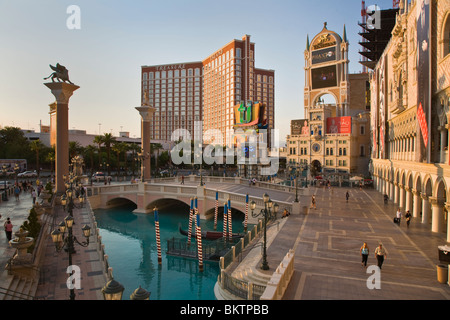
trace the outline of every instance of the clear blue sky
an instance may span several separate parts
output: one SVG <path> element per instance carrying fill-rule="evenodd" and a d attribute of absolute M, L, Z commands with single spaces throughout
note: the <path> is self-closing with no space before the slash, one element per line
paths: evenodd
<path fill-rule="evenodd" d="M 140 66 L 183 62 L 200 61 L 230 41 L 249 34 L 256 47 L 255 51 L 256 67 L 275 70 L 275 96 L 276 128 L 280 130 L 280 139 L 284 140 L 289 131 L 290 120 L 303 118 L 304 54 L 307 33 L 310 39 L 322 29 L 323 22 L 327 21 L 329 29 L 341 34 L 345 23 L 350 44 L 350 72 L 361 72 L 359 37 L 361 0 L 344 1 L 328 0 L 317 1 L 281 0 L 230 0 L 226 1 L 188 0 L 145 1 L 93 0 L 82 1 L 48 0 L 0 0 L 0 126 L 17 126 L 38 131 L 40 120 L 44 124 L 49 124 L 48 105 L 54 101 L 49 89 L 43 85 L 43 78 L 52 73 L 49 64 L 54 65 L 58 62 L 68 68 L 72 82 L 80 86 L 70 100 L 69 127 L 86 130 L 93 134 L 111 132 L 116 135 L 121 130 L 130 132 L 130 136 L 140 137 L 140 116 L 134 108 L 140 104 Z M 81 11 L 81 30 L 69 30 L 65 23 L 70 15 L 65 12 L 70 5 L 78 5 Z M 383 9 L 392 8 L 392 0 L 380 0 L 372 2 L 368 0 L 366 6 L 376 4 Z"/>

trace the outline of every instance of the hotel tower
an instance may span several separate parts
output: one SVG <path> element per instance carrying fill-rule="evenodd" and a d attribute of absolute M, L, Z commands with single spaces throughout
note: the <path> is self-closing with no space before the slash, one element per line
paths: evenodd
<path fill-rule="evenodd" d="M 233 107 L 243 101 L 261 102 L 266 105 L 266 117 L 268 121 L 268 131 L 274 128 L 274 71 L 255 68 L 255 44 L 250 41 L 250 36 L 246 35 L 240 40 L 233 40 L 201 61 L 148 66 L 142 66 L 142 97 L 143 103 L 147 92 L 148 103 L 156 108 L 151 127 L 151 139 L 166 142 L 171 140 L 172 132 L 177 129 L 187 129 L 193 138 L 197 133 L 195 124 L 202 121 L 202 133 L 212 129 L 220 131 L 223 137 L 222 146 L 227 144 L 231 141 L 226 141 L 226 130 L 233 130 L 234 118 Z M 218 144 L 217 138 L 206 133 L 202 142 Z"/>

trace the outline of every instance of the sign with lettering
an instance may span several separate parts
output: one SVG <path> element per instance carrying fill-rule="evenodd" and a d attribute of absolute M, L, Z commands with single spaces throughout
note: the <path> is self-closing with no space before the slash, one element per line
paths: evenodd
<path fill-rule="evenodd" d="M 185 69 L 185 64 L 175 64 L 173 65 L 169 65 L 157 66 L 156 69 L 157 71 L 174 70 L 181 69 Z"/>
<path fill-rule="evenodd" d="M 328 48 L 315 51 L 312 52 L 311 58 L 312 60 L 312 64 L 322 63 L 324 62 L 335 61 L 336 59 L 336 47 L 332 47 L 334 48 Z"/>
<path fill-rule="evenodd" d="M 336 41 L 335 37 L 330 34 L 322 34 L 314 41 L 311 47 L 312 47 L 312 50 L 318 50 L 320 49 L 329 47 L 334 46 L 336 45 Z"/>
<path fill-rule="evenodd" d="M 346 116 L 344 117 L 331 117 L 327 118 L 327 134 L 339 133 L 340 134 L 351 134 L 351 118 L 350 116 Z"/>

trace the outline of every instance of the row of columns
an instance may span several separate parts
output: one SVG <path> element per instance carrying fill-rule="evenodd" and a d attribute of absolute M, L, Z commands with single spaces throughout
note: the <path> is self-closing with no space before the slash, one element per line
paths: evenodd
<path fill-rule="evenodd" d="M 375 184 L 376 188 L 380 193 L 388 195 L 389 199 L 398 205 L 403 212 L 405 212 L 409 210 L 414 218 L 421 218 L 421 222 L 428 225 L 431 221 L 431 231 L 437 233 L 445 232 L 445 218 L 444 207 L 449 213 L 450 209 L 450 202 L 446 202 L 445 199 L 431 196 L 412 188 L 403 185 L 396 182 L 392 182 L 387 179 L 375 176 Z M 447 241 L 450 242 L 450 224 L 447 217 Z"/>

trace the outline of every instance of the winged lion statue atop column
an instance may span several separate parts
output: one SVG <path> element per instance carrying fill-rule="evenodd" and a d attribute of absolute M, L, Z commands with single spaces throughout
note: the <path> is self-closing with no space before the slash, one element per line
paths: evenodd
<path fill-rule="evenodd" d="M 49 65 L 50 67 L 54 72 L 47 77 L 46 78 L 42 78 L 45 80 L 51 78 L 52 82 L 55 82 L 55 77 L 58 81 L 59 82 L 67 82 L 71 84 L 73 84 L 69 79 L 68 70 L 66 67 L 58 63 L 57 62 L 56 66 Z"/>

